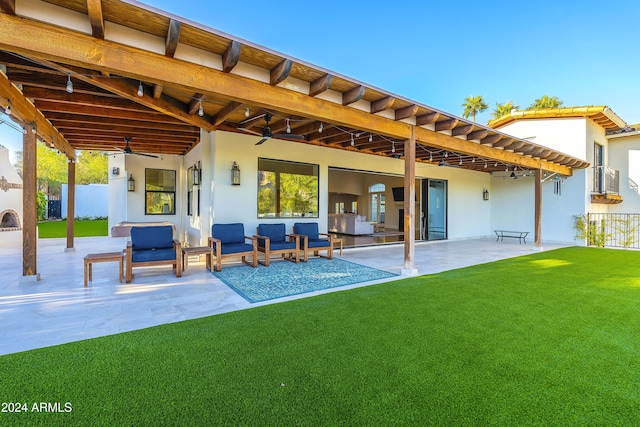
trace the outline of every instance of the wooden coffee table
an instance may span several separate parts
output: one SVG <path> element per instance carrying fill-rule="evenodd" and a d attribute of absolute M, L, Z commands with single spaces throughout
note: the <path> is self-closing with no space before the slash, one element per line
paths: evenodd
<path fill-rule="evenodd" d="M 89 254 L 84 257 L 84 287 L 86 288 L 88 285 L 88 281 L 92 281 L 92 264 L 100 262 L 110 262 L 115 261 L 119 262 L 119 282 L 122 283 L 123 275 L 123 252 L 111 252 L 107 253 L 99 253 Z"/>
<path fill-rule="evenodd" d="M 202 247 L 182 247 L 182 256 L 183 272 L 185 276 L 188 275 L 188 259 L 190 255 L 199 255 L 206 254 L 206 268 L 211 270 L 212 248 L 207 246 Z"/>

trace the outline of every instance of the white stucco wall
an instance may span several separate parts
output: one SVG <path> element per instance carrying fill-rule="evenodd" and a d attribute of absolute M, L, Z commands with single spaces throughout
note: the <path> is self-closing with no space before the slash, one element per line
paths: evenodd
<path fill-rule="evenodd" d="M 107 217 L 109 209 L 108 205 L 109 201 L 109 188 L 107 184 L 90 184 L 86 185 L 75 185 L 74 217 Z M 63 184 L 61 188 L 61 213 L 62 217 L 67 217 L 68 207 L 68 184 Z"/>
<path fill-rule="evenodd" d="M 609 139 L 609 166 L 620 171 L 620 186 L 619 190 L 623 200 L 623 202 L 619 204 L 609 206 L 609 212 L 614 213 L 640 213 L 640 194 L 629 187 L 629 181 L 630 175 L 636 175 L 640 173 L 640 170 L 630 170 L 630 153 L 640 151 L 640 133 L 635 133 L 626 137 L 617 137 Z"/>

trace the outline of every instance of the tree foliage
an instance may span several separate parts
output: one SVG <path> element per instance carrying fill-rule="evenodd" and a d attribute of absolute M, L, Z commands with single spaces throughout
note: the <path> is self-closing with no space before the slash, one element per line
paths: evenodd
<path fill-rule="evenodd" d="M 562 106 L 563 102 L 557 96 L 550 97 L 546 94 L 540 98 L 534 100 L 534 102 L 526 109 L 531 110 L 540 109 L 557 108 Z"/>
<path fill-rule="evenodd" d="M 496 102 L 496 106 L 492 112 L 492 119 L 498 119 L 506 115 L 510 114 L 512 110 L 518 110 L 520 106 L 514 105 L 512 101 L 508 101 L 501 104 Z"/>
<path fill-rule="evenodd" d="M 79 154 L 76 173 L 76 184 L 108 184 L 108 156 L 101 152 L 93 151 L 84 151 Z"/>
<path fill-rule="evenodd" d="M 476 121 L 476 117 L 477 113 L 486 111 L 490 106 L 484 101 L 482 95 L 479 96 L 472 96 L 465 98 L 465 102 L 461 105 L 464 107 L 463 116 L 464 118 L 468 118 L 471 116 L 473 121 Z"/>

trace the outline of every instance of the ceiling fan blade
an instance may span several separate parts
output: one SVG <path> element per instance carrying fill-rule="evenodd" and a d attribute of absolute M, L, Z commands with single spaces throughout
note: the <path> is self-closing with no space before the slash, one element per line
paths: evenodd
<path fill-rule="evenodd" d="M 263 138 L 254 145 L 260 145 L 267 141 L 270 138 Z"/>
<path fill-rule="evenodd" d="M 301 135 L 289 134 L 276 134 L 272 135 L 274 138 L 287 139 L 305 140 L 305 137 Z"/>
<path fill-rule="evenodd" d="M 266 113 L 265 113 L 250 117 L 244 120 L 239 123 L 240 125 L 244 125 L 248 123 L 250 123 L 263 117 L 265 117 Z"/>
<path fill-rule="evenodd" d="M 135 152 L 130 153 L 133 154 L 143 156 L 154 158 L 158 158 L 158 156 L 156 155 L 149 154 L 145 153 Z"/>
<path fill-rule="evenodd" d="M 251 129 L 239 127 L 239 128 L 236 129 L 239 130 L 252 134 L 259 136 L 262 136 L 262 133 L 255 131 L 251 130 Z"/>

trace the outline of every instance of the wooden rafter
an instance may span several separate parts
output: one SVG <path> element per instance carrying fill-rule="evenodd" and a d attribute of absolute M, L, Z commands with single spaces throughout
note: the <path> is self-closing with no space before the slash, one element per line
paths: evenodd
<path fill-rule="evenodd" d="M 219 111 L 212 117 L 212 124 L 215 126 L 222 124 L 230 115 L 242 106 L 242 104 L 238 102 L 232 101 L 227 104 Z"/>
<path fill-rule="evenodd" d="M 474 131 L 470 132 L 467 136 L 467 140 L 481 140 L 487 136 L 490 130 L 486 129 L 481 129 Z"/>
<path fill-rule="evenodd" d="M 429 125 L 434 123 L 440 118 L 441 114 L 437 112 L 431 112 L 433 113 L 429 113 L 421 115 L 416 117 L 416 125 L 419 126 Z"/>
<path fill-rule="evenodd" d="M 280 83 L 286 79 L 290 74 L 293 63 L 290 59 L 284 59 L 275 67 L 270 70 L 270 85 L 274 86 Z"/>
<path fill-rule="evenodd" d="M 101 0 L 87 0 L 87 8 L 93 36 L 100 39 L 104 39 L 105 31 L 105 27 L 103 15 L 102 2 Z"/>
<path fill-rule="evenodd" d="M 194 94 L 187 107 L 187 112 L 189 115 L 193 115 L 198 111 L 203 99 L 204 99 L 204 94 L 200 93 L 195 93 L 197 94 Z"/>
<path fill-rule="evenodd" d="M 12 15 L 15 15 L 15 0 L 0 0 L 0 10 L 5 13 Z"/>
<path fill-rule="evenodd" d="M 462 124 L 464 125 L 457 126 L 451 130 L 451 135 L 453 136 L 468 135 L 472 130 L 474 126 L 471 124 Z"/>
<path fill-rule="evenodd" d="M 415 116 L 418 111 L 419 107 L 419 106 L 414 104 L 409 106 L 398 109 L 395 110 L 395 120 L 401 120 Z"/>
<path fill-rule="evenodd" d="M 435 130 L 439 132 L 453 129 L 459 122 L 459 120 L 457 119 L 447 119 L 449 120 L 445 120 L 437 122 L 436 121 Z"/>
<path fill-rule="evenodd" d="M 387 96 L 372 102 L 371 105 L 370 112 L 373 114 L 391 109 L 395 102 L 396 98 L 391 96 Z"/>
<path fill-rule="evenodd" d="M 321 77 L 311 82 L 310 87 L 309 96 L 315 96 L 328 90 L 333 80 L 333 75 L 327 73 Z"/>
<path fill-rule="evenodd" d="M 362 99 L 365 93 L 366 89 L 364 85 L 359 85 L 343 93 L 342 100 L 342 105 L 344 106 L 352 104 Z"/>
<path fill-rule="evenodd" d="M 165 56 L 170 58 L 174 57 L 179 42 L 181 29 L 181 22 L 174 19 L 170 19 L 169 28 L 168 26 L 167 35 L 165 41 Z"/>
<path fill-rule="evenodd" d="M 222 56 L 222 65 L 224 73 L 228 73 L 232 71 L 239 61 L 241 50 L 241 43 L 236 41 L 232 41 Z"/>

